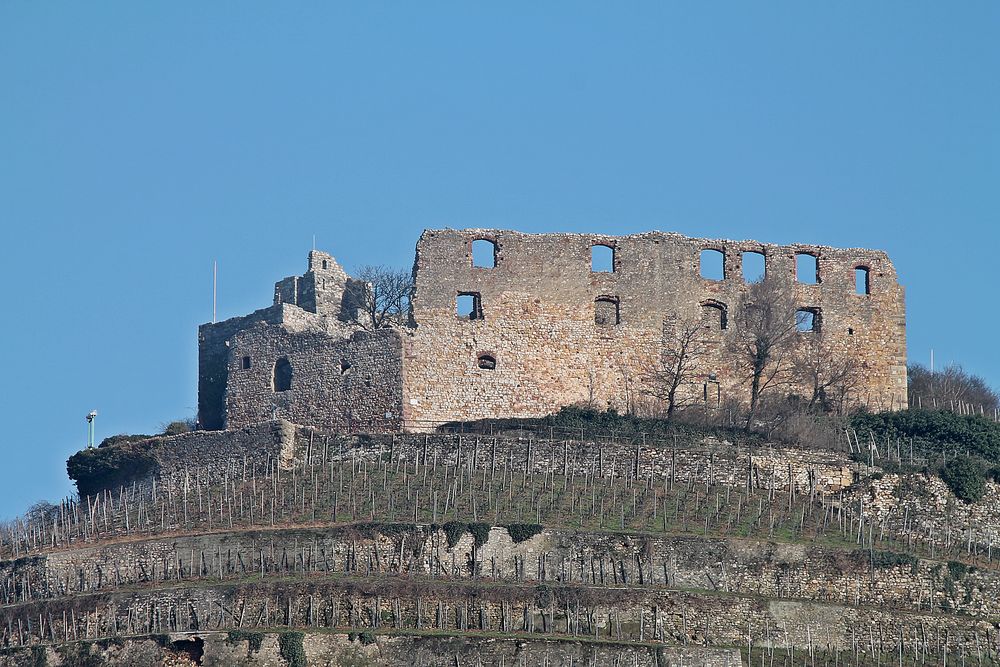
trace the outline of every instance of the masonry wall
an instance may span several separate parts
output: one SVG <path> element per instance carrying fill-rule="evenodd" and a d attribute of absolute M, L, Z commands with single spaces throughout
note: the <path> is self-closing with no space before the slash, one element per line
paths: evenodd
<path fill-rule="evenodd" d="M 226 428 L 236 428 L 277 418 L 326 428 L 375 431 L 399 430 L 402 416 L 402 347 L 399 334 L 390 328 L 371 332 L 359 330 L 344 338 L 332 336 L 322 331 L 288 331 L 285 327 L 260 322 L 235 334 L 230 341 L 227 374 L 229 378 L 226 395 Z M 291 369 L 290 389 L 275 391 L 275 367 L 279 360 L 286 360 Z"/>
<path fill-rule="evenodd" d="M 404 393 L 407 425 L 416 428 L 446 421 L 505 416 L 543 416 L 571 403 L 628 410 L 647 401 L 648 376 L 660 358 L 665 334 L 677 323 L 701 321 L 709 304 L 733 310 L 748 286 L 742 274 L 742 252 L 757 252 L 765 255 L 768 274 L 787 282 L 798 305 L 820 313 L 823 344 L 837 355 L 850 355 L 860 363 L 863 379 L 852 400 L 887 409 L 906 404 L 904 296 L 889 258 L 881 251 L 691 238 L 657 232 L 621 237 L 574 234 L 528 235 L 508 230 L 426 230 L 417 244 L 413 311 L 416 328 L 405 340 Z M 710 374 L 719 382 L 717 399 L 746 399 L 747 391 L 726 347 L 732 328 L 715 331 L 698 380 L 708 383 Z M 717 281 L 700 277 L 700 253 L 713 248 L 725 254 L 725 279 Z M 810 254 L 818 258 L 818 283 L 809 285 L 795 281 L 796 254 Z M 496 243 L 496 265 L 492 268 L 473 267 L 471 247 L 478 238 Z M 596 244 L 614 248 L 614 272 L 591 272 L 591 247 Z M 456 297 L 463 292 L 480 295 L 481 318 L 471 319 L 456 314 Z M 854 272 L 858 266 L 869 269 L 869 294 L 856 294 Z M 611 303 L 610 325 L 595 324 L 595 307 L 607 309 Z M 478 359 L 483 354 L 495 360 L 495 368 L 481 368 Z M 614 324 L 614 303 L 619 313 Z"/>
<path fill-rule="evenodd" d="M 10 604 L 183 580 L 239 579 L 253 574 L 278 578 L 299 573 L 441 577 L 455 579 L 486 578 L 490 581 L 651 589 L 674 588 L 911 610 L 953 611 L 972 616 L 995 617 L 1000 613 L 1000 575 L 996 570 L 971 568 L 944 584 L 949 572 L 946 562 L 914 558 L 909 562 L 872 567 L 869 551 L 746 539 L 618 533 L 590 533 L 566 529 L 548 529 L 524 542 L 514 543 L 504 527 L 493 527 L 486 542 L 476 549 L 468 531 L 450 548 L 444 531 L 427 526 L 363 524 L 299 529 L 266 529 L 147 538 L 88 546 L 0 563 L 0 604 Z"/>

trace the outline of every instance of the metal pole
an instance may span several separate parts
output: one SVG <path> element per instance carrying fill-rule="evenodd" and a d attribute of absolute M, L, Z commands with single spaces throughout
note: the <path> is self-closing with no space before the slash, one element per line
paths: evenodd
<path fill-rule="evenodd" d="M 217 261 L 213 261 L 213 318 L 212 322 L 216 324 L 217 310 Z"/>

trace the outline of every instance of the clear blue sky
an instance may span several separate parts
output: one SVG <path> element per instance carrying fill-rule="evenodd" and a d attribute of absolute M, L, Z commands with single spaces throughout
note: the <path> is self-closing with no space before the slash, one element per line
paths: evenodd
<path fill-rule="evenodd" d="M 167 420 L 194 415 L 196 400 L 196 325 L 211 319 L 211 261 L 219 259 L 221 318 L 268 305 L 274 280 L 302 271 L 313 237 L 350 269 L 366 262 L 410 267 L 421 228 L 483 226 L 524 230 L 626 233 L 654 229 L 706 236 L 883 248 L 891 254 L 907 289 L 910 360 L 957 361 L 999 386 L 996 248 L 1000 243 L 1000 2 L 468 3 L 36 2 L 8 0 L 0 5 L 0 270 L 5 290 L 2 325 L 4 430 L 0 471 L 0 517 L 14 515 L 39 498 L 57 499 L 70 490 L 63 461 L 86 442 L 85 413 L 98 408 L 98 438 L 118 432 L 154 432 Z"/>

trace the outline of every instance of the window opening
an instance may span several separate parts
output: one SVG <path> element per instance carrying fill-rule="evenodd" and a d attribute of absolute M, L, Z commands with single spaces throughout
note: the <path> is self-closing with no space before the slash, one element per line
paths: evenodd
<path fill-rule="evenodd" d="M 279 392 L 287 391 L 291 389 L 292 375 L 292 367 L 286 357 L 281 357 L 275 363 L 273 374 L 272 386 L 274 391 Z"/>
<path fill-rule="evenodd" d="M 246 370 L 251 368 L 251 358 L 248 356 L 243 356 L 242 359 L 242 369 Z"/>
<path fill-rule="evenodd" d="M 848 330 L 848 334 L 849 336 L 853 336 L 854 334 L 854 329 L 851 327 L 849 327 Z"/>
<path fill-rule="evenodd" d="M 487 239 L 477 239 L 472 242 L 472 263 L 473 267 L 484 268 L 495 268 L 496 264 L 497 246 L 495 242 Z"/>
<path fill-rule="evenodd" d="M 727 306 L 721 302 L 711 301 L 702 303 L 702 320 L 706 328 L 713 330 L 727 330 L 728 322 Z"/>
<path fill-rule="evenodd" d="M 322 269 L 324 269 L 324 270 L 328 268 L 328 261 L 325 259 L 323 259 L 322 262 Z"/>
<path fill-rule="evenodd" d="M 855 286 L 856 294 L 863 295 L 867 295 L 871 293 L 870 288 L 870 270 L 866 267 L 855 267 Z"/>
<path fill-rule="evenodd" d="M 459 318 L 471 320 L 483 319 L 481 300 L 481 296 L 479 293 L 467 292 L 458 293 L 456 300 L 456 314 Z"/>
<path fill-rule="evenodd" d="M 602 244 L 593 244 L 591 247 L 591 272 L 599 272 L 614 273 L 614 268 L 615 251 L 614 247 Z"/>
<path fill-rule="evenodd" d="M 766 270 L 766 259 L 764 253 L 753 251 L 742 252 L 741 261 L 743 278 L 746 283 L 754 283 L 763 281 Z"/>
<path fill-rule="evenodd" d="M 351 369 L 352 365 L 347 359 L 341 359 L 340 364 L 340 375 L 344 375 Z"/>
<path fill-rule="evenodd" d="M 716 249 L 703 249 L 700 254 L 700 274 L 702 278 L 715 281 L 720 281 L 725 279 L 725 255 L 723 251 Z"/>
<path fill-rule="evenodd" d="M 819 279 L 818 260 L 817 256 L 807 253 L 796 253 L 796 280 L 801 283 L 808 284 L 817 284 L 821 281 Z"/>
<path fill-rule="evenodd" d="M 494 356 L 486 353 L 483 353 L 477 356 L 477 364 L 479 369 L 494 370 L 496 367 L 496 360 Z"/>
<path fill-rule="evenodd" d="M 615 297 L 602 296 L 595 299 L 595 324 L 599 326 L 614 326 L 620 324 L 620 315 L 619 300 Z"/>
<path fill-rule="evenodd" d="M 820 328 L 820 315 L 818 311 L 813 309 L 799 309 L 796 313 L 796 327 L 799 332 L 818 332 Z"/>

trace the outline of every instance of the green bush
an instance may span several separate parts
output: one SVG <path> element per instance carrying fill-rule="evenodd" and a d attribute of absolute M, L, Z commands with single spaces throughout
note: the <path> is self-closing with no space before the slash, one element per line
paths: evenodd
<path fill-rule="evenodd" d="M 279 634 L 278 640 L 279 644 L 279 654 L 287 663 L 291 667 L 307 667 L 307 661 L 303 645 L 304 633 L 299 631 L 287 631 Z"/>
<path fill-rule="evenodd" d="M 506 524 L 504 527 L 510 535 L 514 543 L 519 543 L 527 540 L 542 532 L 542 526 L 538 524 Z"/>
<path fill-rule="evenodd" d="M 918 559 L 914 556 L 909 554 L 885 551 L 858 551 L 857 553 L 860 560 L 865 561 L 870 560 L 874 569 L 888 569 L 901 566 L 905 566 L 912 569 L 916 567 L 918 563 Z"/>
<path fill-rule="evenodd" d="M 456 422 L 445 424 L 441 428 L 448 430 L 462 429 L 471 432 L 497 430 L 516 430 L 523 427 L 538 430 L 543 430 L 552 427 L 558 435 L 560 431 L 579 431 L 583 429 L 587 437 L 612 435 L 623 438 L 640 437 L 644 434 L 655 439 L 670 440 L 677 436 L 679 443 L 700 440 L 706 436 L 712 436 L 738 444 L 758 444 L 764 441 L 763 436 L 755 433 L 747 433 L 743 428 L 694 424 L 673 420 L 620 414 L 613 409 L 604 412 L 582 407 L 568 406 L 547 417 L 531 419 L 494 419 L 469 422 Z"/>
<path fill-rule="evenodd" d="M 1000 424 L 979 415 L 960 415 L 946 411 L 909 409 L 899 411 L 875 413 L 859 412 L 852 417 L 851 426 L 859 432 L 862 441 L 869 432 L 874 434 L 876 441 L 884 443 L 888 437 L 889 442 L 895 442 L 899 439 L 907 443 L 912 440 L 915 454 L 935 456 L 960 449 L 988 461 L 1000 460 Z"/>
<path fill-rule="evenodd" d="M 248 642 L 248 655 L 254 653 L 259 652 L 262 646 L 265 635 L 261 632 L 238 630 L 229 630 L 227 638 L 227 642 L 231 644 L 237 644 L 244 640 Z"/>
<path fill-rule="evenodd" d="M 362 631 L 358 636 L 359 641 L 362 645 L 367 646 L 375 643 L 376 639 L 373 633 L 369 631 Z"/>
<path fill-rule="evenodd" d="M 958 561 L 947 561 L 948 575 L 954 580 L 959 581 L 965 577 L 965 576 L 970 570 L 969 566 Z"/>
<path fill-rule="evenodd" d="M 100 654 L 92 652 L 92 643 L 85 641 L 72 644 L 64 644 L 56 648 L 56 650 L 60 657 L 62 667 L 101 667 L 106 663 Z"/>
<path fill-rule="evenodd" d="M 193 419 L 184 419 L 170 422 L 163 427 L 162 434 L 169 436 L 177 435 L 187 433 L 195 430 L 196 426 L 196 421 Z"/>
<path fill-rule="evenodd" d="M 449 548 L 454 548 L 458 542 L 467 530 L 467 523 L 455 521 L 449 521 L 442 526 L 446 536 L 447 542 Z"/>
<path fill-rule="evenodd" d="M 477 549 L 483 546 L 486 542 L 488 538 L 490 530 L 492 526 L 486 523 L 473 523 L 468 525 L 469 530 L 473 536 L 474 540 L 474 545 Z"/>
<path fill-rule="evenodd" d="M 67 475 L 74 481 L 81 496 L 94 495 L 105 489 L 111 489 L 145 477 L 155 472 L 157 468 L 156 460 L 143 448 L 133 442 L 109 447 L 86 449 L 73 454 L 67 461 Z"/>
<path fill-rule="evenodd" d="M 979 500 L 985 491 L 986 486 L 986 473 L 984 467 L 977 461 L 967 456 L 960 456 L 949 461 L 941 468 L 941 478 L 958 498 L 967 503 L 973 503 Z"/>
<path fill-rule="evenodd" d="M 543 584 L 543 585 L 536 586 L 535 590 L 534 601 L 535 606 L 542 609 L 549 607 L 553 601 L 553 592 L 549 587 Z"/>
<path fill-rule="evenodd" d="M 353 529 L 362 537 L 369 539 L 375 538 L 377 534 L 389 537 L 398 536 L 414 532 L 418 529 L 415 524 L 399 523 L 363 522 L 352 525 Z"/>

